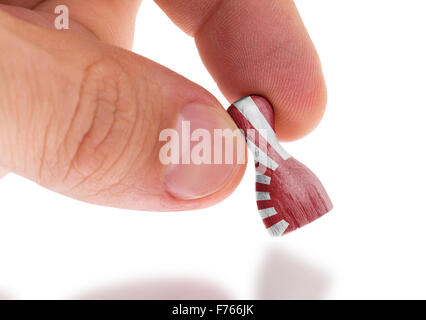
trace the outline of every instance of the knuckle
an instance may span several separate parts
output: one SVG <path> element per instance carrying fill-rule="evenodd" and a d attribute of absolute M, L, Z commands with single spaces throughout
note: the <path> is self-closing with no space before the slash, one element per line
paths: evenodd
<path fill-rule="evenodd" d="M 102 189 L 106 184 L 117 184 L 125 172 L 126 164 L 135 156 L 129 146 L 135 138 L 135 128 L 138 124 L 138 108 L 137 95 L 128 74 L 122 68 L 119 63 L 110 58 L 104 58 L 87 67 L 80 88 L 79 97 L 64 137 L 60 152 L 67 169 L 63 176 L 64 185 L 68 188 L 72 189 L 85 184 L 90 185 L 91 190 L 95 185 Z"/>

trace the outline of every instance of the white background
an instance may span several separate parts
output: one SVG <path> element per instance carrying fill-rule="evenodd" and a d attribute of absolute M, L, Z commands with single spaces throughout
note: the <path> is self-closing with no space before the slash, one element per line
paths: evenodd
<path fill-rule="evenodd" d="M 254 168 L 250 165 L 242 182 L 234 194 L 220 204 L 208 209 L 186 213 L 146 213 L 107 208 L 82 203 L 51 192 L 17 176 L 10 175 L 0 181 L 0 297 L 7 298 L 200 298 L 204 297 L 217 298 L 426 298 L 426 207 L 425 203 L 426 159 L 425 145 L 426 95 L 426 6 L 424 1 L 356 0 L 303 0 L 295 1 L 321 57 L 329 94 L 328 109 L 322 122 L 315 132 L 303 139 L 286 145 L 287 149 L 320 177 L 334 203 L 335 209 L 320 220 L 282 238 L 273 239 L 268 236 L 257 213 L 254 194 Z M 148 0 L 143 3 L 138 19 L 134 50 L 174 70 L 201 85 L 216 95 L 224 105 L 228 105 L 200 61 L 193 40 L 175 27 L 155 4 Z"/>

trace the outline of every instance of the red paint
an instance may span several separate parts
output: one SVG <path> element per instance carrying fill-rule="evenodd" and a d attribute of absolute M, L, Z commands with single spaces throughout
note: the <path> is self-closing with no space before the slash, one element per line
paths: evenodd
<path fill-rule="evenodd" d="M 284 234 L 294 230 L 320 217 L 332 209 L 332 204 L 324 188 L 318 178 L 305 166 L 292 157 L 284 160 L 266 140 L 255 131 L 256 135 L 253 137 L 247 135 L 247 129 L 254 129 L 252 125 L 233 104 L 228 108 L 228 112 L 234 120 L 237 125 L 252 142 L 272 159 L 279 164 L 278 168 L 274 171 L 256 162 L 256 170 L 272 178 L 269 184 L 256 183 L 256 191 L 265 192 L 269 192 L 270 196 L 270 200 L 257 201 L 258 210 L 273 207 L 278 213 L 270 217 L 263 219 L 264 225 L 268 228 L 283 219 L 289 224 Z M 273 108 L 265 98 L 258 96 L 250 96 L 256 105 L 273 129 L 274 127 L 274 117 Z"/>

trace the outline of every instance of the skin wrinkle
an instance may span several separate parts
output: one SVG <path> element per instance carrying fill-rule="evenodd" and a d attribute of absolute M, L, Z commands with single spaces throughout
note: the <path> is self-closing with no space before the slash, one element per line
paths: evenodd
<path fill-rule="evenodd" d="M 147 152 L 146 148 L 139 148 L 139 150 L 130 164 L 126 169 L 124 175 L 128 175 L 132 169 L 136 167 L 136 163 L 138 162 L 142 163 L 146 163 L 148 158 L 150 154 L 155 153 L 159 153 L 152 150 Z M 141 128 L 147 127 L 142 123 L 147 122 L 149 118 L 156 119 L 153 113 L 155 108 L 152 108 L 152 112 L 151 117 L 140 117 L 140 121 L 142 121 L 140 125 Z M 155 136 L 158 137 L 161 130 L 161 125 L 160 121 L 157 121 L 156 129 L 157 133 Z M 147 134 L 142 134 L 143 139 L 141 145 L 146 145 L 146 140 L 149 135 Z M 122 187 L 122 183 L 115 183 L 117 184 L 111 185 L 110 189 L 113 189 L 117 187 Z M 151 189 L 148 187 L 144 188 L 140 188 L 140 190 L 146 191 Z M 158 108 L 164 112 L 168 109 L 166 108 Z M 159 105 L 164 105 L 164 101 L 160 101 Z M 149 97 L 150 96 L 146 94 L 141 96 Z M 136 188 L 139 186 L 130 186 Z M 143 179 L 146 177 L 142 176 L 141 178 Z M 150 127 L 152 129 L 152 122 Z M 138 115 L 136 118 L 139 119 Z M 155 146 L 153 144 L 153 149 Z"/>
<path fill-rule="evenodd" d="M 132 123 L 131 129 L 129 134 L 129 138 L 127 139 L 126 143 L 122 149 L 122 150 L 116 159 L 106 170 L 107 174 L 112 168 L 114 168 L 119 161 L 120 161 L 124 154 L 128 149 L 131 138 L 133 137 L 136 126 L 136 124 L 138 117 L 138 108 L 139 107 L 135 106 L 135 112 L 136 110 L 135 119 Z M 118 90 L 118 98 L 120 95 L 120 86 L 119 83 L 117 88 Z M 115 120 L 117 117 L 116 115 Z"/>
<path fill-rule="evenodd" d="M 135 165 L 139 163 L 147 163 L 151 162 L 150 158 L 152 154 L 159 153 L 153 149 L 158 145 L 152 139 L 146 140 L 151 136 L 159 137 L 150 133 L 157 127 L 158 135 L 162 128 L 162 122 L 155 120 L 164 118 L 155 114 L 155 112 L 168 113 L 167 108 L 159 107 L 166 104 L 161 100 L 149 101 L 151 96 L 150 92 L 160 91 L 164 89 L 164 84 L 157 83 L 156 78 L 151 78 L 149 82 L 143 77 L 137 81 L 143 81 L 145 85 L 139 85 L 132 90 L 137 107 L 135 109 L 136 115 L 132 118 L 137 120 L 132 128 L 132 133 L 127 141 L 126 146 L 132 144 L 134 149 L 138 150 L 132 160 L 130 166 L 128 161 L 124 171 L 121 175 L 119 179 L 124 179 L 128 176 L 131 176 L 129 172 L 135 169 Z M 97 197 L 104 192 L 110 198 L 116 195 L 114 194 L 120 193 L 129 188 L 136 189 L 141 193 L 146 192 L 152 193 L 152 188 L 147 187 L 136 184 L 125 186 L 121 183 L 117 182 L 104 187 L 96 192 L 91 194 L 90 197 Z M 124 71 L 126 67 L 134 67 L 134 62 L 121 59 L 116 61 Z M 158 108 L 155 107 L 149 108 L 142 107 L 145 105 L 160 105 Z M 147 171 L 142 170 L 136 174 L 140 175 L 148 173 Z M 119 187 L 119 191 L 111 194 L 111 190 Z M 127 147 L 123 152 L 126 152 L 131 147 Z M 140 115 L 140 111 L 144 111 L 144 115 Z M 144 175 L 139 178 L 144 180 Z M 140 65 L 144 66 L 145 62 Z M 147 67 L 151 66 L 148 63 Z M 142 72 L 143 75 L 147 72 Z M 117 159 L 117 162 L 122 159 Z M 122 64 L 123 61 L 127 63 Z M 157 121 L 150 121 L 152 119 Z M 137 133 L 134 131 L 138 129 Z"/>
<path fill-rule="evenodd" d="M 46 127 L 44 136 L 43 140 L 42 151 L 39 168 L 38 175 L 36 182 L 39 184 L 41 184 L 42 180 L 42 173 L 45 161 L 46 155 L 46 151 L 48 144 L 47 142 L 48 140 L 49 133 L 51 129 L 53 117 L 53 112 L 49 117 L 49 119 Z"/>
<path fill-rule="evenodd" d="M 38 153 L 37 149 L 41 148 L 42 156 L 37 161 L 45 162 L 46 151 L 48 138 L 45 134 L 51 129 L 48 127 L 52 125 L 53 111 L 47 107 L 50 103 L 50 91 L 43 92 L 44 88 L 49 87 L 49 85 L 45 83 L 40 85 L 41 81 L 31 81 L 29 84 L 31 94 L 30 92 L 29 97 L 33 98 L 28 103 L 31 107 L 25 110 L 30 113 L 26 119 L 30 119 L 29 123 L 30 123 L 29 127 L 32 131 L 29 130 L 25 141 L 28 145 L 25 149 L 30 151 L 30 144 L 32 147 L 34 155 Z M 42 145 L 32 144 L 32 136 L 37 134 L 39 124 L 38 121 L 34 121 L 34 119 L 38 119 L 39 114 L 43 114 L 48 112 L 45 132 L 43 134 Z M 31 73 L 28 77 L 28 79 L 39 79 L 37 67 L 31 66 L 29 72 Z M 28 169 L 26 165 L 25 171 L 31 171 L 32 159 L 28 158 L 28 154 L 26 150 L 25 157 L 29 164 Z M 41 180 L 35 180 L 36 182 L 41 181 L 42 163 L 40 163 L 40 170 L 36 173 L 36 178 Z"/>
<path fill-rule="evenodd" d="M 129 166 L 125 167 L 125 171 L 123 172 L 115 183 L 107 185 L 94 193 L 89 195 L 89 197 L 95 198 L 100 196 L 103 193 L 108 193 L 110 196 L 110 191 L 115 189 L 119 187 L 123 193 L 124 189 L 134 188 L 134 186 L 127 186 L 123 188 L 125 186 L 124 182 L 126 177 L 130 175 L 130 171 L 135 167 L 136 162 L 145 163 L 147 159 L 143 159 L 144 157 L 140 160 L 140 156 L 145 154 L 148 155 L 152 153 L 144 148 L 140 148 Z M 138 126 L 137 121 L 142 121 L 150 117 L 139 117 L 139 108 L 137 107 L 135 108 L 136 114 L 134 118 L 136 119 L 134 124 L 132 128 L 132 133 L 129 137 L 129 139 L 126 145 L 127 147 L 131 143 L 131 139 L 135 136 L 134 129 L 138 127 L 142 128 L 146 127 L 142 124 Z M 140 145 L 146 146 L 145 140 L 149 135 L 143 132 L 142 136 L 142 140 Z M 127 150 L 124 148 L 123 153 Z M 146 98 L 150 95 L 145 95 Z M 118 161 L 121 159 L 117 159 L 117 163 Z"/>
<path fill-rule="evenodd" d="M 110 101 L 108 101 L 104 98 L 100 98 L 97 95 L 95 106 L 96 104 L 96 110 L 93 119 L 89 128 L 83 137 L 79 144 L 79 147 L 82 146 L 87 139 L 89 134 L 93 131 L 94 125 L 96 121 L 97 115 L 100 110 L 100 102 L 105 102 L 110 105 Z M 112 105 L 114 106 L 114 111 L 112 112 L 113 116 L 113 119 L 107 131 L 102 139 L 94 148 L 94 153 L 96 153 L 98 148 L 108 137 L 115 121 L 117 108 L 116 107 L 117 101 L 117 97 Z M 83 174 L 84 178 L 77 184 L 70 188 L 70 192 L 80 186 L 93 176 L 104 166 L 104 162 L 100 162 L 100 164 L 89 174 Z M 73 167 L 76 168 L 77 166 L 75 165 L 76 161 L 73 162 Z M 107 89 L 104 86 L 103 90 Z"/>
<path fill-rule="evenodd" d="M 20 83 L 20 85 L 25 86 L 30 93 L 29 95 L 22 94 L 13 90 L 2 89 L 6 94 L 2 96 L 6 98 L 5 105 L 15 105 L 20 101 L 25 100 L 23 101 L 35 107 L 26 109 L 24 113 L 19 112 L 20 108 L 4 108 L 6 109 L 13 110 L 14 115 L 9 114 L 9 118 L 16 119 L 14 126 L 16 130 L 14 136 L 19 138 L 22 143 L 21 148 L 24 156 L 25 162 L 20 168 L 27 172 L 27 162 L 31 163 L 31 162 L 35 161 L 28 158 L 29 152 L 37 147 L 36 145 L 31 143 L 32 137 L 32 130 L 38 123 L 34 121 L 30 121 L 30 125 L 22 124 L 28 119 L 35 119 L 40 112 L 34 112 L 37 110 L 44 109 L 44 97 L 40 94 L 44 86 L 39 86 L 40 81 L 31 81 L 24 84 L 20 78 L 27 79 L 39 79 L 40 75 L 37 69 L 32 65 L 21 65 L 19 69 L 8 75 L 7 70 L 12 70 L 17 61 L 13 60 L 8 63 L 8 59 L 4 64 L 9 66 L 1 69 L 3 69 L 2 74 L 6 74 L 7 80 L 1 83 L 14 85 L 14 84 Z M 15 163 L 12 149 L 9 152 L 9 163 Z M 34 98 L 29 101 L 28 96 L 33 97 Z M 9 137 L 6 137 L 8 141 L 13 140 Z M 6 28 L 6 34 L 11 33 Z M 22 144 L 28 145 L 25 148 Z M 21 44 L 19 40 L 16 43 Z M 44 145 L 40 147 L 43 149 Z M 33 171 L 40 171 L 36 169 Z"/>
<path fill-rule="evenodd" d="M 49 82 L 49 84 L 45 82 L 39 89 L 35 90 L 31 96 L 38 96 L 34 100 L 38 101 L 34 106 L 29 108 L 30 112 L 36 114 L 30 116 L 30 120 L 35 118 L 41 105 L 43 105 L 47 119 L 46 125 L 43 124 L 44 132 L 41 148 L 40 164 L 38 173 L 37 173 L 35 181 L 39 184 L 48 185 L 44 174 L 47 169 L 50 176 L 54 174 L 52 168 L 58 169 L 59 159 L 53 150 L 55 151 L 59 136 L 58 127 L 58 107 L 62 103 L 57 101 L 58 96 L 56 92 L 49 89 L 48 94 L 40 95 L 43 88 L 53 88 L 55 83 L 61 79 L 55 75 Z M 43 130 L 38 126 L 35 132 Z M 35 154 L 40 153 L 40 151 L 34 150 Z M 36 121 L 29 121 L 32 123 L 40 123 Z M 53 108 L 48 107 L 53 105 Z M 57 158 L 54 158 L 55 154 Z"/>
<path fill-rule="evenodd" d="M 63 180 L 67 180 L 71 171 L 74 167 L 76 170 L 79 166 L 77 165 L 79 153 L 80 149 L 84 142 L 85 141 L 86 141 L 89 134 L 93 128 L 95 120 L 95 116 L 93 116 L 90 125 L 86 131 L 85 131 L 77 145 L 76 149 L 72 158 L 71 159 L 69 169 Z M 95 115 L 99 107 L 97 103 L 96 105 L 94 113 Z M 86 178 L 86 174 L 82 173 L 80 174 L 84 177 L 83 180 L 87 179 Z M 78 172 L 82 172 L 79 169 Z"/>
<path fill-rule="evenodd" d="M 104 176 L 106 176 L 116 165 L 120 160 L 124 154 L 127 149 L 129 143 L 127 141 L 126 143 L 123 147 L 121 152 L 120 153 L 109 167 L 104 170 L 103 175 Z M 80 182 L 76 185 L 71 188 L 71 190 L 75 189 L 85 183 L 97 173 L 98 173 L 105 163 L 101 162 L 99 166 L 89 174 L 86 174 L 85 178 Z M 132 135 L 135 126 L 133 123 L 130 135 Z M 109 138 L 105 135 L 105 139 Z"/>
<path fill-rule="evenodd" d="M 159 83 L 155 80 L 154 81 L 143 78 L 144 86 L 140 86 L 135 89 L 135 99 L 138 101 L 145 100 L 144 102 L 140 102 L 140 106 L 147 105 L 157 105 L 158 107 L 149 108 L 145 108 L 141 107 L 141 110 L 144 110 L 144 117 L 140 117 L 141 124 L 140 125 L 141 128 L 147 128 L 156 132 L 155 137 L 159 137 L 160 132 L 163 128 L 164 124 L 160 121 L 149 121 L 155 119 L 164 119 L 165 117 L 164 113 L 170 112 L 168 109 L 164 100 L 166 93 L 161 94 L 157 95 L 161 98 L 154 101 L 149 102 L 150 96 L 151 98 L 150 92 L 161 92 L 164 88 L 163 84 Z M 152 150 L 140 150 L 141 154 L 146 154 L 144 158 L 148 158 L 148 156 L 153 150 L 157 145 L 153 143 L 148 144 L 147 138 L 152 135 L 144 133 L 146 134 L 142 134 L 143 141 L 142 141 L 141 145 L 152 145 Z M 159 111 L 160 116 L 156 115 Z M 140 92 L 142 88 L 143 92 Z M 145 161 L 147 159 L 142 159 Z"/>
<path fill-rule="evenodd" d="M 102 176 L 105 177 L 109 175 L 107 174 L 113 171 L 113 170 L 122 159 L 127 151 L 130 150 L 129 145 L 134 135 L 135 127 L 136 129 L 137 119 L 139 118 L 137 105 L 134 106 L 135 110 L 135 115 L 129 119 L 125 117 L 121 117 L 120 107 L 119 106 L 121 94 L 122 93 L 121 86 L 122 81 L 128 82 L 125 80 L 120 79 L 123 75 L 121 65 L 120 67 L 121 69 L 120 74 L 115 82 L 116 96 L 115 101 L 112 102 L 114 106 L 113 119 L 112 124 L 109 129 L 105 134 L 102 140 L 103 141 L 111 137 L 115 133 L 111 133 L 114 126 L 118 121 L 131 121 L 131 128 L 125 143 L 120 152 L 115 158 L 113 162 L 102 172 Z M 86 174 L 84 179 L 77 184 L 72 187 L 71 190 L 75 189 L 79 187 L 93 177 L 104 167 L 105 163 L 101 162 L 99 166 L 89 174 Z M 109 184 L 103 188 L 105 189 L 110 188 L 110 182 Z M 99 148 L 103 143 L 99 143 L 95 149 Z M 84 143 L 84 139 L 80 144 L 81 147 Z M 124 179 L 123 175 L 117 180 Z M 98 109 L 99 107 L 99 101 L 97 100 Z M 129 106 L 124 106 L 125 110 Z M 98 81 L 98 79 L 94 79 L 94 81 Z M 115 61 L 113 65 L 116 65 Z M 108 103 L 112 103 L 109 100 Z M 110 155 L 108 155 L 107 160 Z M 101 89 L 105 90 L 106 88 Z M 99 97 L 99 90 L 98 95 Z"/>
<path fill-rule="evenodd" d="M 119 188 L 123 189 L 125 178 L 129 176 L 130 172 L 135 166 L 135 164 L 138 160 L 140 155 L 146 154 L 150 154 L 150 152 L 146 152 L 145 148 L 139 148 L 139 150 L 135 156 L 135 157 L 129 166 L 125 167 L 125 171 L 119 177 L 116 182 L 103 187 L 99 190 L 88 196 L 94 198 L 98 197 L 101 193 L 109 193 L 109 191 L 114 189 Z M 136 119 L 132 128 L 131 134 L 129 137 L 128 143 L 126 145 L 130 144 L 130 140 L 134 135 L 134 130 L 137 126 L 138 119 L 140 119 L 139 114 L 138 107 L 136 107 L 136 112 L 135 119 Z M 148 135 L 144 133 L 143 137 L 147 137 Z M 144 159 L 140 162 L 144 164 Z M 145 127 L 142 124 L 141 127 Z M 145 145 L 143 142 L 141 145 Z M 125 150 L 124 148 L 123 152 L 124 154 Z M 117 163 L 119 160 L 117 158 Z"/>
<path fill-rule="evenodd" d="M 88 195 L 88 198 L 94 198 L 98 197 L 102 194 L 107 192 L 110 196 L 110 191 L 118 188 L 123 189 L 123 188 L 126 184 L 125 185 L 126 178 L 129 174 L 137 160 L 140 154 L 144 152 L 143 148 L 140 149 L 140 150 L 135 157 L 135 158 L 131 163 L 120 176 L 115 183 L 109 183 L 108 185 L 101 188 L 97 191 Z M 129 186 L 131 187 L 126 187 L 126 189 L 130 189 L 134 186 Z"/>
<path fill-rule="evenodd" d="M 114 109 L 112 113 L 112 120 L 110 124 L 106 133 L 103 138 L 94 148 L 94 150 L 95 154 L 98 150 L 99 146 L 100 146 L 104 143 L 111 132 L 112 128 L 113 128 L 114 120 L 116 117 L 117 109 L 117 105 L 119 97 L 119 94 L 116 94 L 115 100 L 112 104 L 105 98 L 97 98 L 97 102 L 103 102 L 112 106 L 113 106 Z M 114 89 L 116 93 L 120 91 L 118 87 L 117 82 L 115 82 L 115 89 Z M 105 79 L 103 82 L 104 87 L 103 90 L 108 90 L 108 86 L 105 83 Z"/>
<path fill-rule="evenodd" d="M 87 76 L 88 70 L 93 66 L 97 64 L 103 58 L 101 58 L 90 64 L 86 67 L 84 71 L 84 75 L 80 85 L 79 92 L 78 96 L 79 96 L 71 119 L 70 124 L 67 129 L 65 133 L 64 138 L 60 144 L 58 148 L 58 153 L 62 146 L 63 146 L 65 150 L 65 153 L 69 154 L 69 151 L 65 142 L 66 141 L 66 137 L 68 137 L 75 121 L 76 117 L 79 112 L 80 106 L 81 97 L 83 89 L 85 79 Z"/>
<path fill-rule="evenodd" d="M 66 142 L 70 135 L 70 132 L 73 128 L 76 121 L 77 115 L 80 115 L 81 101 L 85 86 L 85 82 L 89 74 L 90 69 L 102 60 L 100 59 L 88 65 L 85 69 L 84 73 L 85 75 L 82 80 L 79 91 L 79 96 L 76 107 L 74 108 L 74 112 L 70 122 L 70 124 L 64 136 L 64 141 L 58 146 L 58 153 L 61 149 L 62 144 L 66 153 L 69 154 L 68 145 Z M 73 167 L 74 161 L 78 152 L 78 146 L 81 145 L 81 141 L 84 139 L 84 135 L 86 135 L 88 131 L 93 124 L 94 118 L 93 118 L 90 126 L 88 130 L 84 133 L 83 138 L 79 141 L 76 149 L 71 157 L 70 164 L 67 171 L 65 173 L 64 177 L 62 178 L 62 182 L 65 183 Z"/>

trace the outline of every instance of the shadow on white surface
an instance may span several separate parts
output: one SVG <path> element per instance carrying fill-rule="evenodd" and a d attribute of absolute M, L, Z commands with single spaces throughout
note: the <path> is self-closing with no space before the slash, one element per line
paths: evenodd
<path fill-rule="evenodd" d="M 316 265 L 309 263 L 303 258 L 289 252 L 281 247 L 273 246 L 266 249 L 267 253 L 260 264 L 259 272 L 252 281 L 255 291 L 254 299 L 321 299 L 326 298 L 331 282 L 330 276 Z M 73 299 L 94 300 L 158 300 L 207 300 L 211 299 L 226 300 L 238 298 L 232 296 L 220 287 L 201 279 L 177 278 L 166 279 L 130 281 L 124 283 L 102 287 L 76 297 Z"/>
<path fill-rule="evenodd" d="M 233 298 L 223 290 L 212 284 L 199 280 L 182 278 L 180 279 L 137 281 L 124 283 L 109 287 L 100 288 L 88 293 L 74 298 L 74 299 L 91 300 L 190 300 L 194 299 L 201 300 L 227 300 Z"/>
<path fill-rule="evenodd" d="M 268 249 L 265 257 L 262 262 L 257 279 L 256 295 L 255 299 L 265 300 L 268 299 L 274 300 L 313 299 L 320 299 L 325 298 L 329 290 L 331 283 L 331 277 L 319 267 L 292 253 L 281 247 L 272 246 Z"/>
<path fill-rule="evenodd" d="M 2 292 L 0 292 L 0 301 L 3 300 L 12 300 L 12 299 L 11 297 L 7 295 Z"/>

